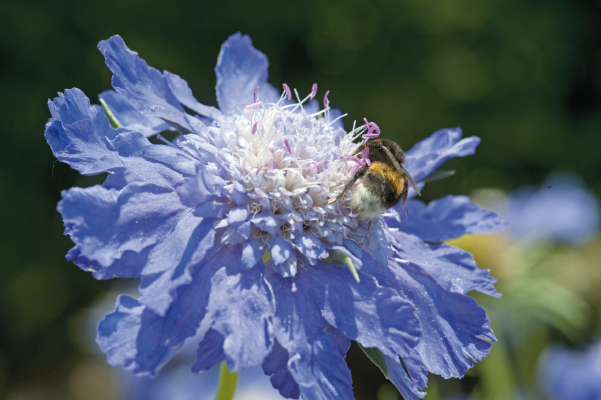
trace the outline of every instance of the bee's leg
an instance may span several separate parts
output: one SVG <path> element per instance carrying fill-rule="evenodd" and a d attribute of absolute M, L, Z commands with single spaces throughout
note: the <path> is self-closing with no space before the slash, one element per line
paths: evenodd
<path fill-rule="evenodd" d="M 339 200 L 344 197 L 353 186 L 357 179 L 361 178 L 364 175 L 368 168 L 367 166 L 363 166 L 357 170 L 357 171 L 354 175 L 345 186 L 340 194 L 333 198 L 330 198 L 326 203 L 319 205 L 313 205 L 319 207 L 329 204 L 331 204 Z"/>
<path fill-rule="evenodd" d="M 376 144 L 384 151 L 391 161 L 393 165 L 399 174 L 405 178 L 409 180 L 416 193 L 421 196 L 421 194 L 418 188 L 413 179 L 405 168 L 401 166 L 396 158 L 395 158 L 387 147 L 377 144 Z"/>
<path fill-rule="evenodd" d="M 402 201 L 402 203 L 408 215 L 408 209 L 406 205 L 406 203 L 408 192 L 408 186 L 409 185 L 405 184 L 402 192 L 400 197 Z"/>
<path fill-rule="evenodd" d="M 408 179 L 416 193 L 421 196 L 420 190 L 419 189 L 411 176 L 407 170 L 402 166 L 401 167 L 404 172 L 404 177 Z"/>
<path fill-rule="evenodd" d="M 357 147 L 353 152 L 348 155 L 353 156 L 359 153 L 364 149 L 367 147 L 367 142 L 363 142 L 361 145 L 357 146 Z"/>

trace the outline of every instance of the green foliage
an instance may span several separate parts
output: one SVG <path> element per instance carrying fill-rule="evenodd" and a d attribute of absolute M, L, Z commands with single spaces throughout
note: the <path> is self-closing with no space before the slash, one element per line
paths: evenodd
<path fill-rule="evenodd" d="M 322 260 L 327 263 L 335 265 L 343 265 L 347 267 L 357 282 L 360 282 L 360 279 L 356 270 L 353 264 L 351 257 L 342 251 L 338 250 L 330 250 L 327 258 Z"/>
<path fill-rule="evenodd" d="M 362 350 L 373 363 L 379 368 L 386 378 L 388 378 L 388 371 L 386 363 L 379 349 L 375 348 L 364 348 L 361 344 L 357 342 L 357 343 Z"/>

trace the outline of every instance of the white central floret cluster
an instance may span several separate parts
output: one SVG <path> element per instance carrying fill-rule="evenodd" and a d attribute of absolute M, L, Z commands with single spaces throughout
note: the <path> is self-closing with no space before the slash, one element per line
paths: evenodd
<path fill-rule="evenodd" d="M 346 134 L 337 118 L 331 118 L 329 106 L 319 112 L 315 101 L 304 108 L 302 102 L 284 105 L 284 96 L 276 103 L 265 103 L 257 102 L 233 113 L 218 118 L 212 126 L 204 127 L 202 137 L 215 153 L 215 174 L 225 180 L 229 200 L 228 209 L 244 207 L 249 214 L 246 218 L 252 223 L 252 236 L 262 239 L 268 246 L 279 235 L 298 249 L 304 246 L 301 242 L 310 235 L 327 245 L 345 245 L 350 240 L 363 248 L 373 240 L 370 233 L 378 230 L 379 222 L 374 220 L 369 230 L 369 224 L 351 209 L 351 192 L 338 201 L 327 205 L 328 200 L 337 196 L 352 176 L 355 162 L 341 158 L 353 152 L 358 146 L 353 141 L 368 129 L 363 125 Z M 311 252 L 300 249 L 310 260 Z M 290 268 L 289 274 L 294 275 L 295 268 Z"/>

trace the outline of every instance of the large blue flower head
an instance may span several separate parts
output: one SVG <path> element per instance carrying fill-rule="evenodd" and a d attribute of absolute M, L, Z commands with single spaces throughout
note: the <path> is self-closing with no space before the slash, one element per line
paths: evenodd
<path fill-rule="evenodd" d="M 601 343 L 597 342 L 586 351 L 572 350 L 557 346 L 549 346 L 544 352 L 539 361 L 538 366 L 541 387 L 552 400 L 592 400 L 601 399 Z"/>
<path fill-rule="evenodd" d="M 489 272 L 478 269 L 469 253 L 441 242 L 466 234 L 487 233 L 507 226 L 496 214 L 482 209 L 464 197 L 447 197 L 426 205 L 413 199 L 407 202 L 409 214 L 400 206 L 370 220 L 353 211 L 351 193 L 323 206 L 341 193 L 357 164 L 366 165 L 367 159 L 347 157 L 358 146 L 353 141 L 363 134 L 368 139 L 380 130 L 370 121 L 345 133 L 340 120 L 341 112 L 330 109 L 326 93 L 322 111 L 314 100 L 316 84 L 307 98 L 294 100 L 287 84 L 281 95 L 267 81 L 267 58 L 253 47 L 249 38 L 236 33 L 224 43 L 216 65 L 218 110 L 198 103 L 182 78 L 150 67 L 117 36 L 98 44 L 112 73 L 114 90 L 100 94 L 103 107 L 95 106 L 76 88 L 48 103 L 53 117 L 46 126 L 46 137 L 56 157 L 84 174 L 110 173 L 102 186 L 66 190 L 58 207 L 75 246 L 66 257 L 98 279 L 140 278 L 139 297 L 119 296 L 116 310 L 99 323 L 97 341 L 112 365 L 121 365 L 139 375 L 154 375 L 196 333 L 202 320 L 210 320 L 210 328 L 201 341 L 193 371 L 202 372 L 225 360 L 231 372 L 261 364 L 276 389 L 287 398 L 322 399 L 353 399 L 350 372 L 344 360 L 351 339 L 361 344 L 408 400 L 424 397 L 428 371 L 447 377 L 462 377 L 474 362 L 486 356 L 494 339 L 485 311 L 466 293 L 472 289 L 497 297 Z M 480 139 L 463 138 L 460 128 L 440 130 L 408 151 L 405 167 L 418 184 L 450 157 L 472 154 Z M 152 144 L 145 137 L 169 128 L 181 133 L 172 143 Z"/>
<path fill-rule="evenodd" d="M 524 238 L 531 241 L 544 241 L 562 243 L 573 245 L 581 244 L 593 238 L 598 233 L 601 222 L 601 215 L 598 201 L 594 194 L 586 188 L 578 177 L 564 172 L 558 172 L 549 176 L 540 188 L 527 187 L 514 192 L 501 208 L 503 213 L 512 223 L 510 233 L 519 238 Z"/>

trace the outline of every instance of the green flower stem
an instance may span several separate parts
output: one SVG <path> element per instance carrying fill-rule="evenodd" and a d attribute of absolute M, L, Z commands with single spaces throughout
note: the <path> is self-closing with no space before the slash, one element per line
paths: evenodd
<path fill-rule="evenodd" d="M 238 377 L 238 373 L 232 373 L 228 370 L 227 363 L 223 361 L 220 367 L 220 374 L 217 391 L 216 395 L 215 400 L 232 400 L 234 395 L 237 383 Z"/>

